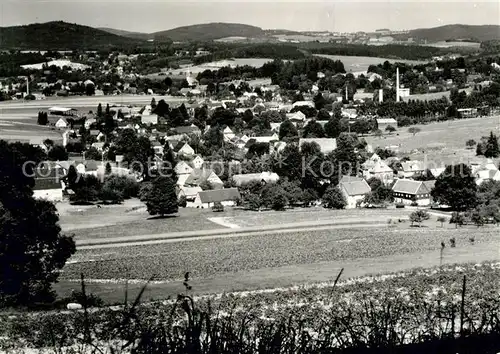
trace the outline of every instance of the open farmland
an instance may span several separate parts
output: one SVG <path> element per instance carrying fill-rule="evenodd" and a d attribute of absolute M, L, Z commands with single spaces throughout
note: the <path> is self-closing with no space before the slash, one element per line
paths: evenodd
<path fill-rule="evenodd" d="M 36 113 L 39 109 L 46 109 L 52 106 L 75 107 L 87 107 L 90 109 L 95 109 L 100 102 L 105 106 L 108 102 L 110 105 L 115 104 L 125 105 L 132 104 L 149 104 L 153 97 L 158 101 L 163 99 L 170 104 L 174 104 L 186 102 L 186 99 L 182 97 L 151 95 L 140 95 L 122 94 L 124 95 L 108 96 L 83 96 L 61 97 L 51 97 L 47 99 L 30 101 L 8 101 L 0 102 L 0 112 L 8 112 L 12 110 L 18 109 L 22 111 L 28 109 L 34 109 Z"/>
<path fill-rule="evenodd" d="M 393 59 L 374 57 L 348 56 L 337 55 L 319 54 L 314 55 L 327 58 L 333 60 L 340 60 L 344 65 L 346 72 L 362 72 L 367 71 L 370 65 L 374 65 L 383 64 L 386 60 L 392 63 L 397 62 L 411 64 L 422 64 L 426 62 L 424 61 L 405 60 L 399 59 Z"/>
<path fill-rule="evenodd" d="M 423 228 L 409 228 L 408 224 L 360 228 L 347 226 L 337 229 L 314 229 L 279 231 L 242 237 L 225 237 L 172 242 L 159 244 L 96 249 L 83 249 L 78 251 L 64 269 L 58 289 L 62 294 L 74 287 L 81 271 L 90 282 L 89 287 L 109 300 L 119 300 L 122 294 L 116 290 L 123 289 L 124 279 L 128 275 L 130 279 L 146 279 L 155 274 L 157 283 L 152 285 L 147 294 L 149 298 L 164 298 L 182 290 L 181 278 L 185 271 L 190 271 L 198 293 L 208 293 L 265 288 L 331 280 L 341 267 L 346 269 L 346 276 L 355 276 L 409 269 L 420 266 L 427 267 L 439 264 L 440 243 L 455 237 L 458 248 L 446 248 L 443 261 L 447 263 L 479 261 L 497 259 L 499 255 L 498 245 L 500 234 L 497 227 L 455 229 L 451 226 L 440 228 L 434 218 Z M 130 291 L 136 291 L 140 284 L 136 282 Z M 471 235 L 475 236 L 474 244 L 469 243 Z"/>
<path fill-rule="evenodd" d="M 189 66 L 185 66 L 178 69 L 168 69 L 167 72 L 173 75 L 179 75 L 183 74 L 188 71 L 194 74 L 197 74 L 206 70 L 217 70 L 223 67 L 250 66 L 257 68 L 261 67 L 266 63 L 271 61 L 274 59 L 266 58 L 232 58 L 234 59 L 229 59 L 217 61 L 206 63 L 199 65 Z"/>
<path fill-rule="evenodd" d="M 94 206 L 87 207 L 71 206 L 66 203 L 57 204 L 60 215 L 60 223 L 62 228 L 75 234 L 75 240 L 87 240 L 104 238 L 133 237 L 140 235 L 166 234 L 187 231 L 199 231 L 232 228 L 253 228 L 257 230 L 261 227 L 273 227 L 277 229 L 288 224 L 288 228 L 314 226 L 320 224 L 376 223 L 381 221 L 385 222 L 388 218 L 407 219 L 409 212 L 395 209 L 389 210 L 333 210 L 321 208 L 294 209 L 282 211 L 253 212 L 235 208 L 228 208 L 223 214 L 215 214 L 209 209 L 180 208 L 176 217 L 170 217 L 163 219 L 150 217 L 147 212 L 143 203 L 137 200 L 130 200 L 121 205 L 103 206 L 100 210 Z"/>
<path fill-rule="evenodd" d="M 55 141 L 62 140 L 62 136 L 58 129 L 53 127 L 37 125 L 37 112 L 39 111 L 34 110 L 31 112 L 17 113 L 5 113 L 0 110 L 0 139 L 9 140 L 31 140 L 40 143 L 47 138 L 51 139 Z M 53 116 L 50 120 L 55 123 Z"/>
<path fill-rule="evenodd" d="M 396 132 L 391 135 L 386 134 L 381 138 L 370 136 L 365 137 L 368 143 L 375 147 L 384 147 L 394 145 L 400 145 L 399 151 L 405 155 L 409 155 L 412 159 L 418 159 L 422 160 L 426 157 L 428 164 L 433 163 L 435 167 L 440 167 L 444 164 L 455 163 L 467 163 L 469 159 L 475 159 L 475 149 L 469 151 L 465 147 L 465 142 L 471 138 L 478 142 L 482 136 L 487 136 L 492 131 L 499 136 L 500 132 L 500 116 L 492 116 L 488 117 L 455 120 L 433 123 L 426 125 L 414 125 L 422 130 L 414 136 L 408 132 L 408 127 L 399 128 Z"/>

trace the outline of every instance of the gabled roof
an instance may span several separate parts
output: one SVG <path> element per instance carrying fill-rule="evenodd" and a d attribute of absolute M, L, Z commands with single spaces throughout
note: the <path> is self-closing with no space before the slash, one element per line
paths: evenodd
<path fill-rule="evenodd" d="M 196 197 L 198 193 L 204 191 L 198 186 L 194 186 L 196 187 L 183 187 L 179 190 L 179 194 L 182 195 L 186 196 L 186 198 L 194 198 Z"/>
<path fill-rule="evenodd" d="M 237 188 L 228 188 L 226 189 L 219 189 L 199 192 L 198 194 L 202 203 L 210 203 L 228 201 L 234 201 L 240 198 L 240 194 Z"/>
<path fill-rule="evenodd" d="M 344 189 L 348 196 L 356 196 L 363 195 L 367 194 L 371 192 L 371 189 L 367 182 L 364 179 L 360 181 L 342 182 L 340 183 L 340 187 Z"/>
<path fill-rule="evenodd" d="M 180 174 L 191 173 L 193 172 L 193 168 L 186 162 L 181 160 L 175 166 L 174 170 L 176 174 Z"/>
<path fill-rule="evenodd" d="M 423 183 L 428 190 L 430 191 L 434 188 L 436 181 L 437 180 L 430 180 L 426 181 L 423 181 Z"/>
<path fill-rule="evenodd" d="M 303 143 L 309 143 L 313 142 L 317 143 L 320 147 L 322 153 L 328 153 L 335 150 L 337 147 L 337 143 L 335 138 L 301 138 L 299 141 L 299 147 L 301 147 Z"/>
<path fill-rule="evenodd" d="M 393 192 L 413 195 L 422 194 L 427 194 L 431 191 L 426 185 L 423 181 L 417 181 L 406 179 L 398 179 L 392 188 Z M 431 183 L 427 183 L 427 185 L 431 185 Z"/>
<path fill-rule="evenodd" d="M 364 179 L 365 178 L 354 176 L 349 176 L 343 175 L 339 183 L 345 183 L 357 181 L 363 181 Z"/>
<path fill-rule="evenodd" d="M 194 169 L 186 180 L 185 183 L 187 185 L 199 185 L 207 181 L 212 174 L 216 175 L 212 169 L 200 168 L 202 169 Z"/>

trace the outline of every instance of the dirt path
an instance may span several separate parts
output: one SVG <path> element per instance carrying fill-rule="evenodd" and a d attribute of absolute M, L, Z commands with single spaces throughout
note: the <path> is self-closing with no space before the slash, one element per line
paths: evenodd
<path fill-rule="evenodd" d="M 249 227 L 234 229 L 221 229 L 197 231 L 190 231 L 167 233 L 134 236 L 76 240 L 77 249 L 93 249 L 122 247 L 151 244 L 175 242 L 204 239 L 211 239 L 225 237 L 238 237 L 276 233 L 284 233 L 302 231 L 311 231 L 318 230 L 364 228 L 382 227 L 387 225 L 382 223 L 368 222 L 361 222 L 357 223 L 347 222 L 333 222 L 330 220 L 323 220 L 321 221 L 311 221 L 276 225 Z"/>

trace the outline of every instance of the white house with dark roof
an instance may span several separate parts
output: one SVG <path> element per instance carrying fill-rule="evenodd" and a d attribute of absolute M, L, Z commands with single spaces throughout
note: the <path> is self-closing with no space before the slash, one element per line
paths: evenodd
<path fill-rule="evenodd" d="M 399 172 L 399 176 L 403 178 L 411 178 L 415 176 L 421 175 L 425 172 L 426 168 L 424 161 L 412 160 L 410 161 L 406 161 L 401 163 L 402 170 L 400 171 Z"/>
<path fill-rule="evenodd" d="M 290 120 L 293 124 L 302 123 L 306 120 L 306 118 L 305 114 L 300 111 L 298 111 L 294 113 L 288 113 L 286 114 L 286 118 Z"/>
<path fill-rule="evenodd" d="M 58 164 L 53 164 L 49 163 L 46 167 L 34 169 L 35 179 L 34 177 L 33 196 L 36 199 L 42 199 L 54 202 L 63 200 L 63 190 L 65 186 L 62 179 L 66 173 Z"/>
<path fill-rule="evenodd" d="M 418 206 L 426 206 L 430 205 L 432 201 L 431 192 L 434 187 L 435 181 L 416 181 L 408 179 L 397 179 L 392 189 L 396 204 L 397 203 L 401 203 L 409 205 L 416 202 Z"/>
<path fill-rule="evenodd" d="M 208 208 L 212 207 L 216 203 L 220 203 L 224 206 L 232 206 L 236 205 L 236 201 L 240 198 L 240 194 L 237 188 L 227 188 L 225 189 L 220 189 L 203 191 L 198 193 L 193 204 L 194 207 Z"/>
<path fill-rule="evenodd" d="M 355 176 L 351 181 L 348 177 L 339 183 L 339 188 L 347 203 L 346 209 L 351 209 L 356 208 L 358 204 L 362 201 L 367 194 L 371 192 L 371 189 L 367 182 L 363 179 L 359 180 L 359 179 L 354 180 Z"/>
<path fill-rule="evenodd" d="M 191 162 L 192 166 L 196 169 L 202 168 L 203 164 L 204 164 L 204 160 L 200 155 L 196 155 L 192 160 Z"/>
<path fill-rule="evenodd" d="M 362 166 L 363 170 L 363 174 L 364 178 L 368 180 L 373 177 L 380 179 L 384 184 L 391 184 L 394 179 L 394 172 L 377 154 L 373 154 Z"/>

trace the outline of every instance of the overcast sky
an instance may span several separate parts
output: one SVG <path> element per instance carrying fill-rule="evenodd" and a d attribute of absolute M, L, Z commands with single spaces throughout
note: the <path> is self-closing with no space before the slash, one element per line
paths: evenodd
<path fill-rule="evenodd" d="M 353 31 L 371 31 L 382 28 L 395 30 L 434 27 L 446 24 L 500 24 L 500 1 L 485 0 L 476 2 L 461 0 L 450 1 L 444 0 L 426 2 L 412 1 L 370 1 L 326 0 L 278 1 L 268 2 L 251 0 L 187 1 L 155 0 L 138 1 L 98 0 L 0 0 L 0 27 L 58 20 L 98 27 L 109 27 L 131 31 L 146 32 L 154 32 L 187 25 L 212 22 L 226 22 L 250 24 L 267 29 Z"/>

